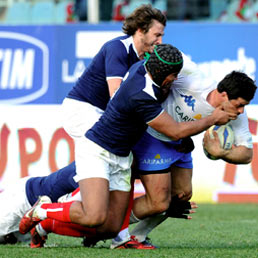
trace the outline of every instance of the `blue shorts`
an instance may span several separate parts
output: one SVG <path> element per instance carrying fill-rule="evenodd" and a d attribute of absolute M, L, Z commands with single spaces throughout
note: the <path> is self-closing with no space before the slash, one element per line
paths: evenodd
<path fill-rule="evenodd" d="M 193 168 L 191 152 L 186 154 L 186 153 L 179 152 L 174 148 L 181 143 L 181 140 L 174 142 L 167 142 L 161 141 L 153 137 L 149 134 L 146 131 L 143 136 L 137 144 L 133 147 L 134 160 L 136 167 L 136 169 L 139 174 L 153 174 L 150 172 L 157 173 L 169 173 L 171 165 L 183 168 L 187 168 L 191 169 Z"/>

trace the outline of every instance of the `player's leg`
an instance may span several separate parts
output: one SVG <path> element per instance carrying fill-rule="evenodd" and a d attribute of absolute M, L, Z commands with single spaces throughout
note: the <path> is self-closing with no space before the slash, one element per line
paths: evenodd
<path fill-rule="evenodd" d="M 79 224 L 63 222 L 57 220 L 49 219 L 40 222 L 32 232 L 32 238 L 31 247 L 34 248 L 39 247 L 43 247 L 48 233 L 52 233 L 69 236 L 78 237 L 87 237 L 84 241 L 85 246 L 90 246 L 95 243 L 103 239 L 108 239 L 116 236 L 120 229 L 123 221 L 128 203 L 129 196 L 129 192 L 121 191 L 111 191 L 109 197 L 109 204 L 106 221 L 100 226 L 90 227 L 86 227 Z M 99 202 L 96 198 L 93 200 L 95 203 Z M 95 214 L 92 215 L 98 216 L 98 213 Z M 103 213 L 103 210 L 100 211 Z"/>
<path fill-rule="evenodd" d="M 117 236 L 112 239 L 112 242 L 110 248 L 112 249 L 116 248 L 129 241 L 130 241 L 129 226 L 131 211 L 133 206 L 134 190 L 134 180 L 132 176 L 131 185 L 131 189 L 129 198 L 129 202 L 127 208 L 126 213 L 123 224 Z"/>
<path fill-rule="evenodd" d="M 164 142 L 158 140 L 146 132 L 134 148 L 134 155 L 136 166 L 136 173 L 138 173 L 145 189 L 146 194 L 134 200 L 133 213 L 135 221 L 146 218 L 146 217 L 166 211 L 169 206 L 171 197 L 171 182 L 170 169 L 171 165 L 183 156 L 184 154 L 176 151 L 174 147 L 178 145 L 178 143 Z"/>
<path fill-rule="evenodd" d="M 131 235 L 135 235 L 139 241 L 144 241 L 150 232 L 165 220 L 169 217 L 187 218 L 189 219 L 192 217 L 187 214 L 189 209 L 189 213 L 193 213 L 192 208 L 197 208 L 195 205 L 187 202 L 183 203 L 182 210 L 179 202 L 191 200 L 192 192 L 192 186 L 191 182 L 192 174 L 192 169 L 184 168 L 173 166 L 171 169 L 171 196 L 176 196 L 180 197 L 175 199 L 172 197 L 171 205 L 170 205 L 168 210 L 164 213 L 158 214 L 154 216 L 148 217 L 140 221 L 131 232 Z M 187 204 L 187 206 L 184 205 Z"/>
<path fill-rule="evenodd" d="M 171 192 L 172 200 L 170 204 L 169 209 L 164 213 L 153 216 L 140 221 L 132 231 L 131 234 L 134 234 L 139 240 L 143 241 L 152 230 L 169 217 L 172 217 L 188 219 L 192 218 L 187 213 L 194 213 L 193 209 L 197 208 L 197 204 L 188 202 L 192 195 L 192 163 L 191 152 L 186 154 L 182 154 L 180 158 L 171 165 Z"/>
<path fill-rule="evenodd" d="M 18 234 L 19 228 L 19 222 L 21 218 L 22 218 L 24 214 L 31 206 L 26 196 L 26 191 L 25 187 L 27 180 L 30 178 L 28 177 L 20 179 L 16 183 L 8 185 L 8 186 L 0 195 L 0 203 L 1 207 L 0 212 L 0 237 L 5 241 L 9 239 L 8 235 L 14 239 L 14 238 L 19 241 L 18 237 L 19 233 Z M 24 239 L 28 240 L 27 238 Z"/>
<path fill-rule="evenodd" d="M 32 235 L 32 239 L 31 246 L 33 248 L 43 247 L 48 234 L 51 233 L 62 235 L 77 237 L 84 237 L 84 246 L 90 247 L 94 245 L 99 241 L 103 239 L 108 239 L 116 236 L 121 227 L 128 203 L 129 196 L 129 192 L 121 191 L 111 191 L 109 197 L 110 195 L 109 203 L 110 203 L 108 211 L 107 218 L 101 226 L 97 227 L 87 227 L 77 224 L 58 221 L 59 220 L 47 219 L 42 221 L 31 231 Z"/>
<path fill-rule="evenodd" d="M 79 225 L 94 227 L 101 225 L 105 222 L 107 215 L 108 208 L 109 190 L 109 183 L 107 179 L 101 178 L 88 178 L 79 181 L 80 190 L 81 194 L 82 202 L 73 201 L 70 207 L 69 215 L 71 222 L 81 224 Z"/>
<path fill-rule="evenodd" d="M 60 221 L 50 219 L 46 219 L 38 224 L 36 227 L 36 233 L 35 230 L 32 233 L 32 239 L 31 246 L 32 248 L 43 247 L 46 239 L 47 234 L 51 232 L 57 234 L 77 237 L 84 236 L 84 245 L 88 247 L 92 246 L 94 242 L 94 244 L 106 236 L 101 236 L 104 229 L 105 232 L 105 228 L 101 227 L 99 231 L 95 231 L 95 235 L 94 235 L 91 227 L 89 232 L 88 227 L 84 227 L 77 224 L 60 222 Z M 70 202 L 76 200 L 81 202 L 81 196 L 79 187 L 71 193 L 61 197 L 58 201 L 61 202 Z M 110 201 L 111 205 L 121 203 L 126 206 L 127 202 L 127 193 L 125 198 L 120 201 L 116 199 L 121 196 L 121 194 L 116 194 L 117 191 L 110 191 Z M 117 210 L 115 216 L 111 212 L 109 215 L 114 221 L 110 222 L 110 219 L 106 220 L 110 223 L 114 226 L 118 222 L 120 217 L 124 217 L 124 213 L 119 214 L 120 210 L 122 213 L 125 209 L 125 207 L 120 207 L 115 209 Z M 129 222 L 130 213 L 129 213 L 124 221 L 122 229 L 128 228 Z M 129 192 L 131 197 L 133 202 L 133 192 Z M 128 231 L 128 238 L 124 241 L 130 240 L 130 236 Z M 121 225 L 119 223 L 116 228 L 120 229 Z M 130 212 L 131 210 L 132 204 L 128 206 Z M 105 227 L 111 228 L 107 223 Z M 109 209 L 114 210 L 112 207 Z M 125 195 L 123 191 L 122 195 Z M 100 237 L 96 237 L 97 234 Z M 116 217 L 118 215 L 118 220 Z"/>
<path fill-rule="evenodd" d="M 36 213 L 39 219 L 52 218 L 61 221 L 78 223 L 84 226 L 98 226 L 98 233 L 105 235 L 107 230 L 112 237 L 116 235 L 121 227 L 124 217 L 126 208 L 128 203 L 130 188 L 130 167 L 132 162 L 132 156 L 124 157 L 119 157 L 106 151 L 94 143 L 88 140 L 91 144 L 87 150 L 89 151 L 88 156 L 84 155 L 84 165 L 82 161 L 77 168 L 77 177 L 79 182 L 82 200 L 82 202 L 63 203 L 51 204 L 44 204 L 38 207 Z M 85 173 L 84 168 L 87 168 L 89 172 Z"/>
<path fill-rule="evenodd" d="M 110 248 L 113 249 L 129 249 L 127 248 L 134 249 L 155 249 L 155 247 L 151 245 L 142 243 L 137 240 L 132 236 L 130 236 L 129 231 L 129 225 L 132 207 L 133 207 L 134 187 L 134 180 L 131 181 L 132 188 L 131 188 L 129 204 L 127 208 L 126 215 L 122 226 L 120 230 L 118 235 L 114 238 L 113 237 L 112 242 Z"/>
<path fill-rule="evenodd" d="M 185 168 L 172 165 L 171 170 L 171 182 L 172 186 L 171 191 L 171 195 L 173 196 L 177 195 L 178 196 L 180 200 L 187 201 L 189 201 L 191 199 L 192 195 L 192 168 Z"/>
<path fill-rule="evenodd" d="M 133 210 L 133 214 L 136 220 L 140 220 L 153 215 L 161 213 L 167 210 L 169 206 L 171 197 L 171 185 L 170 172 L 155 174 L 139 175 L 145 190 L 145 195 L 139 197 L 134 199 Z"/>
<path fill-rule="evenodd" d="M 140 172 L 138 171 L 144 172 L 144 178 L 146 178 L 146 182 L 145 186 L 146 190 L 146 195 L 135 200 L 140 203 L 133 205 L 139 209 L 139 213 L 143 211 L 145 217 L 148 214 L 152 214 L 155 210 L 156 212 L 167 208 L 166 203 L 164 208 L 163 202 L 170 198 L 170 177 L 168 171 L 169 171 L 170 163 L 166 162 L 159 162 L 160 158 L 163 154 L 159 155 L 159 141 L 158 141 L 148 134 L 145 133 L 141 140 L 137 144 L 134 149 L 134 154 L 135 162 L 134 171 Z M 144 245 L 135 239 L 132 239 L 136 244 L 125 246 L 123 248 L 148 249 L 154 249 L 155 247 L 148 244 Z M 116 248 L 120 246 L 128 240 L 128 235 L 119 233 L 117 237 L 118 241 L 114 241 L 111 247 Z M 166 191 L 163 191 L 164 195 L 159 194 L 159 199 L 156 203 L 162 204 L 160 206 L 155 205 L 155 202 L 152 206 L 151 199 L 155 200 L 154 193 L 155 193 L 154 189 L 160 188 L 160 185 L 166 186 L 159 190 L 161 191 L 166 188 Z M 140 217 L 141 215 L 132 213 L 131 216 L 130 221 L 138 222 L 139 218 L 137 218 L 137 215 Z M 161 175 L 156 176 L 152 173 L 156 170 L 161 170 Z M 152 176 L 157 179 L 156 183 L 150 180 Z M 156 146 L 155 150 L 153 152 L 152 143 Z M 163 183 L 159 184 L 161 181 L 159 177 L 163 178 Z M 162 157 L 162 161 L 166 159 Z M 153 198 L 149 197 L 153 195 Z M 167 204 L 169 206 L 169 200 Z M 152 185 L 155 184 L 155 186 Z"/>
<path fill-rule="evenodd" d="M 74 100 L 69 98 L 65 98 L 62 104 L 63 122 L 63 126 L 66 132 L 74 139 L 75 147 L 75 154 L 76 176 L 74 177 L 75 181 L 79 182 L 82 202 L 73 202 L 70 207 L 66 204 L 69 209 L 69 218 L 73 222 L 90 226 L 102 224 L 104 222 L 107 215 L 107 205 L 109 197 L 109 188 L 108 165 L 106 161 L 101 159 L 101 157 L 103 150 L 100 146 L 90 141 L 85 137 L 85 133 L 99 118 L 104 111 L 88 103 Z M 102 212 L 100 215 L 100 206 L 102 206 Z M 97 194 L 99 190 L 101 194 Z M 97 203 L 93 204 L 95 200 Z M 93 216 L 97 214 L 99 216 Z M 92 186 L 93 183 L 95 187 Z"/>
<path fill-rule="evenodd" d="M 82 200 L 82 202 L 58 203 L 37 205 L 36 207 L 27 212 L 21 221 L 20 226 L 20 233 L 26 233 L 39 221 L 43 219 L 50 218 L 66 222 L 72 222 L 90 226 L 96 226 L 101 224 L 105 221 L 107 213 L 107 206 L 109 195 L 109 183 L 107 175 L 108 169 L 108 163 L 100 157 L 100 153 L 104 150 L 94 143 L 88 140 L 85 137 L 78 140 L 76 146 L 77 157 L 76 164 L 76 177 L 79 182 Z M 79 154 L 83 152 L 83 156 Z M 95 216 L 97 212 L 99 215 Z"/>

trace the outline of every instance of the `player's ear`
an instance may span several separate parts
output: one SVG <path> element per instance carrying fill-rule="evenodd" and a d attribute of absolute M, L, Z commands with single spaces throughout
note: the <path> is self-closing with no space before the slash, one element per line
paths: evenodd
<path fill-rule="evenodd" d="M 223 99 L 223 101 L 228 101 L 229 99 L 228 100 L 228 96 L 227 92 L 223 91 L 221 94 L 221 96 Z"/>
<path fill-rule="evenodd" d="M 136 34 L 141 35 L 139 36 L 144 36 L 145 33 L 143 29 L 139 28 L 136 30 Z"/>

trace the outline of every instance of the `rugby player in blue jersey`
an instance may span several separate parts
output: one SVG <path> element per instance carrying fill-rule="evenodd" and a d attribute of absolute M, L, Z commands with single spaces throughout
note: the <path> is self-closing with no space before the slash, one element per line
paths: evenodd
<path fill-rule="evenodd" d="M 183 65 L 183 60 L 181 52 L 171 45 L 162 44 L 155 47 L 154 51 L 146 61 L 141 61 L 132 66 L 126 75 L 120 87 L 109 103 L 104 113 L 91 129 L 86 132 L 78 133 L 78 122 L 82 123 L 82 116 L 78 115 L 77 121 L 75 115 L 82 111 L 80 108 L 75 110 L 71 109 L 74 115 L 69 115 L 71 127 L 66 127 L 67 132 L 74 137 L 77 154 L 76 159 L 76 179 L 79 183 L 82 202 L 58 203 L 47 203 L 42 197 L 37 205 L 26 213 L 20 224 L 20 233 L 26 233 L 41 220 L 48 218 L 59 221 L 59 225 L 68 226 L 82 232 L 86 236 L 96 236 L 100 239 L 111 238 L 117 234 L 121 227 L 128 202 L 130 187 L 130 177 L 132 158 L 131 149 L 141 137 L 148 125 L 158 131 L 175 140 L 201 132 L 214 124 L 223 124 L 232 119 L 236 119 L 236 114 L 223 111 L 221 106 L 216 108 L 211 115 L 197 121 L 184 122 L 178 123 L 162 108 L 161 104 L 170 87 Z"/>
<path fill-rule="evenodd" d="M 166 24 L 166 18 L 161 11 L 149 5 L 142 5 L 126 18 L 123 24 L 123 31 L 126 35 L 111 40 L 104 44 L 91 63 L 78 80 L 75 87 L 64 101 L 64 110 L 67 105 L 68 107 L 67 117 L 72 108 L 75 113 L 78 107 L 81 111 L 77 114 L 82 116 L 83 124 L 78 124 L 78 131 L 86 132 L 99 118 L 104 111 L 110 98 L 119 86 L 125 74 L 132 65 L 143 58 L 145 52 L 152 52 L 155 45 L 162 43 L 162 38 Z M 54 202 L 67 191 L 66 193 L 70 192 L 72 185 L 78 186 L 76 182 L 72 178 L 75 174 L 75 163 L 73 163 L 47 178 L 32 178 L 23 180 L 21 185 L 23 193 L 26 185 L 26 192 L 27 196 L 22 196 L 24 197 L 22 202 L 16 198 L 17 202 L 14 203 L 8 199 L 16 193 L 10 193 L 11 189 L 0 195 L 0 202 L 9 200 L 9 205 L 5 205 L 6 208 L 0 211 L 0 216 L 1 220 L 0 227 L 0 238 L 10 233 L 18 230 L 17 223 L 21 214 L 22 210 L 31 208 L 29 206 L 34 204 L 39 195 L 49 195 L 52 201 Z M 76 116 L 72 118 L 68 117 L 67 121 L 73 120 Z M 59 186 L 54 189 L 52 185 Z M 60 172 L 60 176 L 55 174 Z"/>

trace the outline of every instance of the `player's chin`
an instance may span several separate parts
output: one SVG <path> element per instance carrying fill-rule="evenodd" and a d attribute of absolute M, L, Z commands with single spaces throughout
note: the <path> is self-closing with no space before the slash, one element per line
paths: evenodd
<path fill-rule="evenodd" d="M 148 50 L 146 52 L 152 53 L 153 52 L 156 45 L 155 44 L 152 44 L 148 45 Z"/>

